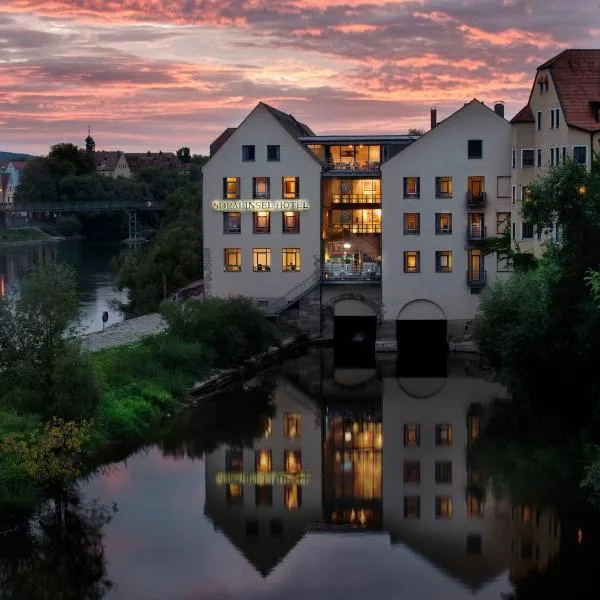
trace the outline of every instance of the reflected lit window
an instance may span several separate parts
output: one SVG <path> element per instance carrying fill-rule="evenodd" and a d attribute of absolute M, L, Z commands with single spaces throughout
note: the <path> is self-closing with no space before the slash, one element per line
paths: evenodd
<path fill-rule="evenodd" d="M 288 510 L 294 510 L 300 507 L 302 502 L 301 493 L 301 486 L 295 485 L 286 485 L 284 488 L 284 496 L 285 508 Z"/>
<path fill-rule="evenodd" d="M 435 503 L 435 513 L 436 519 L 452 519 L 452 496 L 436 496 Z"/>
<path fill-rule="evenodd" d="M 243 486 L 239 484 L 229 484 L 226 488 L 226 504 L 229 506 L 243 506 Z"/>
<path fill-rule="evenodd" d="M 268 199 L 270 196 L 270 177 L 253 177 L 253 199 Z"/>
<path fill-rule="evenodd" d="M 301 434 L 301 413 L 284 413 L 284 434 L 285 438 L 290 439 L 296 439 L 300 438 Z"/>
<path fill-rule="evenodd" d="M 240 450 L 226 450 L 226 471 L 231 472 L 243 472 L 243 452 Z"/>
<path fill-rule="evenodd" d="M 480 417 L 476 415 L 470 415 L 468 422 L 468 441 L 471 442 L 478 438 L 480 430 Z"/>
<path fill-rule="evenodd" d="M 420 447 L 420 424 L 404 424 L 404 447 Z"/>
<path fill-rule="evenodd" d="M 527 524 L 531 522 L 531 507 L 529 506 L 523 506 L 521 512 L 521 521 L 523 524 Z"/>
<path fill-rule="evenodd" d="M 435 461 L 435 482 L 439 484 L 448 483 L 452 483 L 452 461 Z"/>
<path fill-rule="evenodd" d="M 255 503 L 257 507 L 271 507 L 273 503 L 273 486 L 269 485 L 255 485 Z"/>
<path fill-rule="evenodd" d="M 263 473 L 268 473 L 272 471 L 272 461 L 271 450 L 256 450 L 256 471 Z"/>
<path fill-rule="evenodd" d="M 264 435 L 265 439 L 269 439 L 272 435 L 272 420 L 269 416 L 266 421 L 265 426 L 265 431 Z"/>
<path fill-rule="evenodd" d="M 435 427 L 436 446 L 452 446 L 453 434 L 453 429 L 451 424 L 437 424 Z"/>
<path fill-rule="evenodd" d="M 285 470 L 286 474 L 298 474 L 301 470 L 301 452 L 298 450 L 292 450 L 290 451 L 284 451 L 284 462 Z"/>
<path fill-rule="evenodd" d="M 470 493 L 467 496 L 467 516 L 469 520 L 479 519 L 484 517 L 484 502 L 482 497 L 476 494 Z"/>
<path fill-rule="evenodd" d="M 420 484 L 420 461 L 404 461 L 404 484 Z"/>
<path fill-rule="evenodd" d="M 420 496 L 416 495 L 412 496 L 404 496 L 404 519 L 420 519 Z"/>

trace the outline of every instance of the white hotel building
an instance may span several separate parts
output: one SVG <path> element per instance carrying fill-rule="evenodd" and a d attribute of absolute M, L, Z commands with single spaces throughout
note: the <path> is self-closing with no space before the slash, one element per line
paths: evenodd
<path fill-rule="evenodd" d="M 204 167 L 203 207 L 205 291 L 207 296 L 247 295 L 269 314 L 295 320 L 314 335 L 331 335 L 351 342 L 347 324 L 359 329 L 373 342 L 376 336 L 391 338 L 410 334 L 415 326 L 430 330 L 445 348 L 448 333 L 462 333 L 476 312 L 479 291 L 507 270 L 492 256 L 484 256 L 480 247 L 486 235 L 494 235 L 507 225 L 510 214 L 510 125 L 503 117 L 503 106 L 497 104 L 494 111 L 475 99 L 438 124 L 432 110 L 432 129 L 423 136 L 395 135 L 318 136 L 293 117 L 260 102 L 238 127 L 226 130 L 211 146 L 211 157 Z"/>

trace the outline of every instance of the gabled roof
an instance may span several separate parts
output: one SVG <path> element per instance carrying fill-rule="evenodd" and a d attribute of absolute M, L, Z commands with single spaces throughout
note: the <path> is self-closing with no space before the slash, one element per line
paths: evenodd
<path fill-rule="evenodd" d="M 600 125 L 590 103 L 600 102 L 600 49 L 567 49 L 538 67 L 538 71 L 546 69 L 550 70 L 552 78 L 563 112 L 565 120 L 570 126 L 589 131 L 600 131 Z"/>
<path fill-rule="evenodd" d="M 95 162 L 97 172 L 98 171 L 114 171 L 117 165 L 122 154 L 122 152 L 118 151 L 98 151 L 93 153 L 93 157 Z"/>
<path fill-rule="evenodd" d="M 136 172 L 149 167 L 166 167 L 172 170 L 182 170 L 186 167 L 180 162 L 175 153 L 169 152 L 163 153 L 162 151 L 158 152 L 148 152 L 144 153 L 124 153 L 129 166 L 132 172 Z"/>
<path fill-rule="evenodd" d="M 531 123 L 535 122 L 535 120 L 533 112 L 528 104 L 522 109 L 511 119 L 510 123 Z"/>
<path fill-rule="evenodd" d="M 213 156 L 220 148 L 231 136 L 237 129 L 234 127 L 229 127 L 224 130 L 210 145 L 209 152 L 209 156 Z"/>
<path fill-rule="evenodd" d="M 22 170 L 28 163 L 28 161 L 22 160 L 17 160 L 13 161 L 9 161 L 16 170 Z"/>
<path fill-rule="evenodd" d="M 291 135 L 297 138 L 308 136 L 314 136 L 315 134 L 308 126 L 298 121 L 291 114 L 287 114 L 263 102 L 258 103 L 266 108 L 279 122 Z"/>

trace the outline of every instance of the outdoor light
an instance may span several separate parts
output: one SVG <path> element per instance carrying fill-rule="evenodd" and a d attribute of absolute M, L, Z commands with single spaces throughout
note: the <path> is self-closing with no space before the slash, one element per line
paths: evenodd
<path fill-rule="evenodd" d="M 347 250 L 351 248 L 351 244 L 347 243 L 344 243 L 343 247 Z"/>
<path fill-rule="evenodd" d="M 580 195 L 582 195 L 586 193 L 586 187 L 582 185 L 582 186 L 579 187 L 578 191 Z"/>
<path fill-rule="evenodd" d="M 352 438 L 352 434 L 348 429 L 345 433 L 344 438 L 347 443 L 351 442 Z"/>

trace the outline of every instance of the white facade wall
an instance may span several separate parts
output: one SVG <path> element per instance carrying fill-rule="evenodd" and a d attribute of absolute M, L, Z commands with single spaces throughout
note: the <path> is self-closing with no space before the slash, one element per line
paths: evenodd
<path fill-rule="evenodd" d="M 321 225 L 320 196 L 321 166 L 263 106 L 259 105 L 243 122 L 203 168 L 203 224 L 205 253 L 204 262 L 205 295 L 223 297 L 242 294 L 257 299 L 277 299 L 314 274 L 314 261 L 321 256 Z M 241 234 L 223 234 L 223 213 L 212 211 L 211 201 L 223 199 L 223 177 L 241 177 L 241 199 L 252 199 L 253 177 L 270 177 L 270 199 L 281 199 L 282 177 L 299 177 L 299 196 L 310 203 L 310 210 L 300 213 L 300 234 L 282 233 L 282 212 L 271 212 L 271 232 L 267 234 L 253 234 L 253 212 L 242 213 Z M 301 266 L 300 271 L 282 272 L 282 248 L 300 248 Z M 242 268 L 240 272 L 225 272 L 224 267 L 224 248 L 242 248 Z M 271 248 L 271 271 L 253 272 L 253 248 Z M 255 145 L 255 162 L 242 162 L 242 145 Z M 280 162 L 267 162 L 267 145 L 280 145 Z"/>
<path fill-rule="evenodd" d="M 509 188 L 510 168 L 510 124 L 475 99 L 382 166 L 382 292 L 384 320 L 395 320 L 406 305 L 415 300 L 425 300 L 438 306 L 447 320 L 468 320 L 474 318 L 480 297 L 472 293 L 467 284 L 467 234 L 468 212 L 484 212 L 488 236 L 497 234 L 497 212 L 511 213 L 511 201 L 506 192 L 499 193 L 498 177 L 503 177 L 502 184 Z M 467 210 L 467 181 L 469 176 L 485 176 L 486 208 Z M 452 176 L 453 198 L 435 198 L 435 178 L 439 176 Z M 403 177 L 420 177 L 420 199 L 403 199 Z M 403 235 L 403 213 L 420 213 L 420 235 Z M 452 234 L 436 235 L 435 230 L 435 213 L 452 213 Z M 452 273 L 436 273 L 435 251 L 452 251 Z M 420 273 L 404 273 L 403 251 L 420 251 Z M 488 285 L 504 274 L 497 272 L 496 256 L 492 255 L 484 258 Z M 483 140 L 483 159 L 467 159 L 468 140 Z M 421 317 L 416 312 L 411 318 L 431 318 L 425 315 Z"/>

